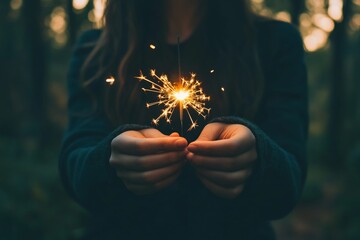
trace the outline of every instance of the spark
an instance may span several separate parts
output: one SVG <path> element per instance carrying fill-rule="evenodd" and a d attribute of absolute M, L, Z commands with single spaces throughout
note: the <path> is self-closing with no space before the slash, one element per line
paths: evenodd
<path fill-rule="evenodd" d="M 149 47 L 154 50 L 156 49 L 156 46 L 152 44 L 150 44 Z"/>
<path fill-rule="evenodd" d="M 223 87 L 221 87 L 221 91 L 225 92 L 225 88 Z"/>
<path fill-rule="evenodd" d="M 155 70 L 151 70 L 150 75 L 154 80 L 149 79 L 140 72 L 140 76 L 135 77 L 141 81 L 145 81 L 152 85 L 148 88 L 142 88 L 143 92 L 157 93 L 158 97 L 157 101 L 146 104 L 147 108 L 157 105 L 163 105 L 162 113 L 156 118 L 152 120 L 153 124 L 158 125 L 160 119 L 164 118 L 167 123 L 171 123 L 171 119 L 175 109 L 179 106 L 180 116 L 180 121 L 183 122 L 183 114 L 185 111 L 191 123 L 188 132 L 198 126 L 196 121 L 191 114 L 192 110 L 205 119 L 210 112 L 210 108 L 205 108 L 205 102 L 210 100 L 210 97 L 205 95 L 201 87 L 201 83 L 196 78 L 196 74 L 192 73 L 190 79 L 181 78 L 181 80 L 178 85 L 175 85 L 169 81 L 167 75 L 157 75 Z"/>
<path fill-rule="evenodd" d="M 210 73 L 214 73 L 215 71 L 213 68 L 210 72 Z"/>
<path fill-rule="evenodd" d="M 110 84 L 108 85 L 113 85 L 115 81 L 114 77 L 110 77 L 106 79 L 106 83 Z"/>

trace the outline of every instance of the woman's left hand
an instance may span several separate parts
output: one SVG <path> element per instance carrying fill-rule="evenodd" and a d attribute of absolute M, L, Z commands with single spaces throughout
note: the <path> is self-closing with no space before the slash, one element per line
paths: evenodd
<path fill-rule="evenodd" d="M 243 190 L 246 181 L 252 172 L 252 167 L 257 158 L 256 144 L 256 140 L 251 130 L 243 125 L 236 124 L 212 123 L 205 126 L 205 127 L 196 141 L 189 144 L 187 158 L 195 168 L 199 178 L 206 187 L 217 196 L 230 199 L 236 198 Z"/>

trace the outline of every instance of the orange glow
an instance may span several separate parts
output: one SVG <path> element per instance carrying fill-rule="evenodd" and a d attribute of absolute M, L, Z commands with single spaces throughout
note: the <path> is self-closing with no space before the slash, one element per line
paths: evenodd
<path fill-rule="evenodd" d="M 306 13 L 304 13 L 300 15 L 300 23 L 301 27 L 307 28 L 311 27 L 312 23 L 312 20 L 310 15 Z"/>
<path fill-rule="evenodd" d="M 342 9 L 343 11 L 343 1 L 341 0 L 329 0 L 329 4 L 328 13 L 329 16 L 336 21 L 341 21 L 343 16 Z"/>
<path fill-rule="evenodd" d="M 73 8 L 77 10 L 81 10 L 85 8 L 89 2 L 89 0 L 73 0 L 72 3 Z"/>
<path fill-rule="evenodd" d="M 360 28 L 360 14 L 354 14 L 351 19 L 350 24 L 351 28 L 355 30 L 359 30 Z"/>
<path fill-rule="evenodd" d="M 282 12 L 278 12 L 275 16 L 276 19 L 286 22 L 291 22 L 291 17 L 290 13 L 285 11 L 280 11 Z"/>
<path fill-rule="evenodd" d="M 332 19 L 330 18 L 326 15 L 321 13 L 317 13 L 312 16 L 312 20 L 315 25 L 323 30 L 327 32 L 329 32 L 333 31 L 335 25 Z"/>
<path fill-rule="evenodd" d="M 93 4 L 94 8 L 88 13 L 88 17 L 89 21 L 93 22 L 96 28 L 97 27 L 102 27 L 103 24 L 102 19 L 104 12 L 105 8 L 106 0 L 93 0 Z"/>
<path fill-rule="evenodd" d="M 18 10 L 22 7 L 23 1 L 21 0 L 11 0 L 10 5 L 11 9 L 14 10 Z"/>
<path fill-rule="evenodd" d="M 310 34 L 304 37 L 304 42 L 306 50 L 310 52 L 313 52 L 322 48 L 326 45 L 328 38 L 328 33 L 327 33 L 320 29 L 316 28 L 312 30 Z"/>
<path fill-rule="evenodd" d="M 53 31 L 57 33 L 61 33 L 65 31 L 66 27 L 65 19 L 61 16 L 57 15 L 52 18 L 50 22 L 50 26 Z"/>

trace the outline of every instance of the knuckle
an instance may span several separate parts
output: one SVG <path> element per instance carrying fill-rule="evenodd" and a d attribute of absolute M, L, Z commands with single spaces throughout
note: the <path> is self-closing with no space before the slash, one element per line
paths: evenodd
<path fill-rule="evenodd" d="M 184 154 L 181 152 L 174 152 L 170 154 L 169 157 L 169 161 L 172 163 L 174 163 L 182 159 L 183 157 L 184 159 Z"/>
<path fill-rule="evenodd" d="M 115 166 L 117 164 L 117 160 L 115 156 L 112 154 L 111 155 L 109 161 L 110 166 Z"/>
<path fill-rule="evenodd" d="M 256 160 L 258 156 L 257 153 L 256 149 L 255 148 L 251 151 L 250 156 L 251 160 Z"/>
<path fill-rule="evenodd" d="M 233 174 L 226 174 L 223 178 L 224 183 L 233 183 L 234 182 L 234 178 Z"/>
<path fill-rule="evenodd" d="M 119 143 L 119 136 L 115 137 L 113 140 L 112 138 L 111 145 L 111 149 L 116 149 L 118 147 Z"/>
<path fill-rule="evenodd" d="M 226 168 L 226 170 L 232 170 L 236 169 L 237 163 L 236 159 L 229 159 L 229 160 L 225 166 Z"/>
<path fill-rule="evenodd" d="M 146 169 L 148 161 L 147 157 L 145 156 L 141 157 L 139 157 L 133 160 L 134 161 L 134 165 L 135 165 L 140 169 Z"/>
<path fill-rule="evenodd" d="M 197 165 L 200 166 L 204 166 L 204 158 L 198 155 L 194 155 L 191 161 Z"/>
<path fill-rule="evenodd" d="M 146 172 L 145 172 L 141 174 L 141 180 L 146 183 L 153 183 L 155 180 L 153 174 Z"/>
<path fill-rule="evenodd" d="M 134 146 L 132 146 L 134 151 L 137 152 L 141 152 L 141 150 L 143 147 L 142 148 L 142 143 L 141 142 L 137 142 L 132 145 Z"/>
<path fill-rule="evenodd" d="M 234 197 L 238 196 L 243 190 L 243 185 L 241 185 L 235 188 L 231 191 L 232 195 L 234 195 Z"/>
<path fill-rule="evenodd" d="M 252 173 L 252 169 L 251 168 L 247 170 L 245 175 L 245 179 L 249 178 L 250 177 Z"/>
<path fill-rule="evenodd" d="M 117 177 L 122 178 L 123 176 L 123 175 L 120 171 L 116 171 L 116 173 Z"/>

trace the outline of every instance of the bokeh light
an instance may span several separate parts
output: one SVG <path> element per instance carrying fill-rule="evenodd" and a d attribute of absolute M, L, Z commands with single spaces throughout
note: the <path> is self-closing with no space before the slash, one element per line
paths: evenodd
<path fill-rule="evenodd" d="M 341 21 L 343 16 L 342 10 L 343 6 L 343 0 L 329 0 L 328 15 L 333 19 L 336 21 Z"/>
<path fill-rule="evenodd" d="M 66 32 L 67 26 L 67 22 L 65 9 L 62 7 L 56 7 L 52 12 L 48 21 L 48 25 L 50 29 L 49 35 L 52 36 L 57 46 L 63 46 L 67 43 L 68 37 Z"/>
<path fill-rule="evenodd" d="M 103 26 L 103 16 L 105 8 L 106 0 L 93 0 L 93 4 L 94 8 L 88 13 L 88 17 L 89 21 L 93 22 L 95 27 L 99 27 L 98 28 Z"/>
<path fill-rule="evenodd" d="M 306 50 L 307 50 L 310 52 L 316 51 L 317 50 L 325 46 L 327 42 L 328 38 L 328 34 L 322 30 L 317 28 L 314 28 L 311 32 L 311 33 L 304 37 L 304 42 Z"/>
<path fill-rule="evenodd" d="M 73 0 L 72 3 L 73 8 L 76 10 L 82 10 L 86 7 L 89 2 L 89 0 Z"/>
<path fill-rule="evenodd" d="M 282 12 L 278 12 L 275 16 L 276 19 L 287 22 L 291 22 L 291 16 L 289 12 L 285 11 L 280 11 Z"/>
<path fill-rule="evenodd" d="M 12 10 L 18 10 L 22 7 L 23 1 L 21 0 L 11 0 L 10 2 L 10 6 Z"/>

